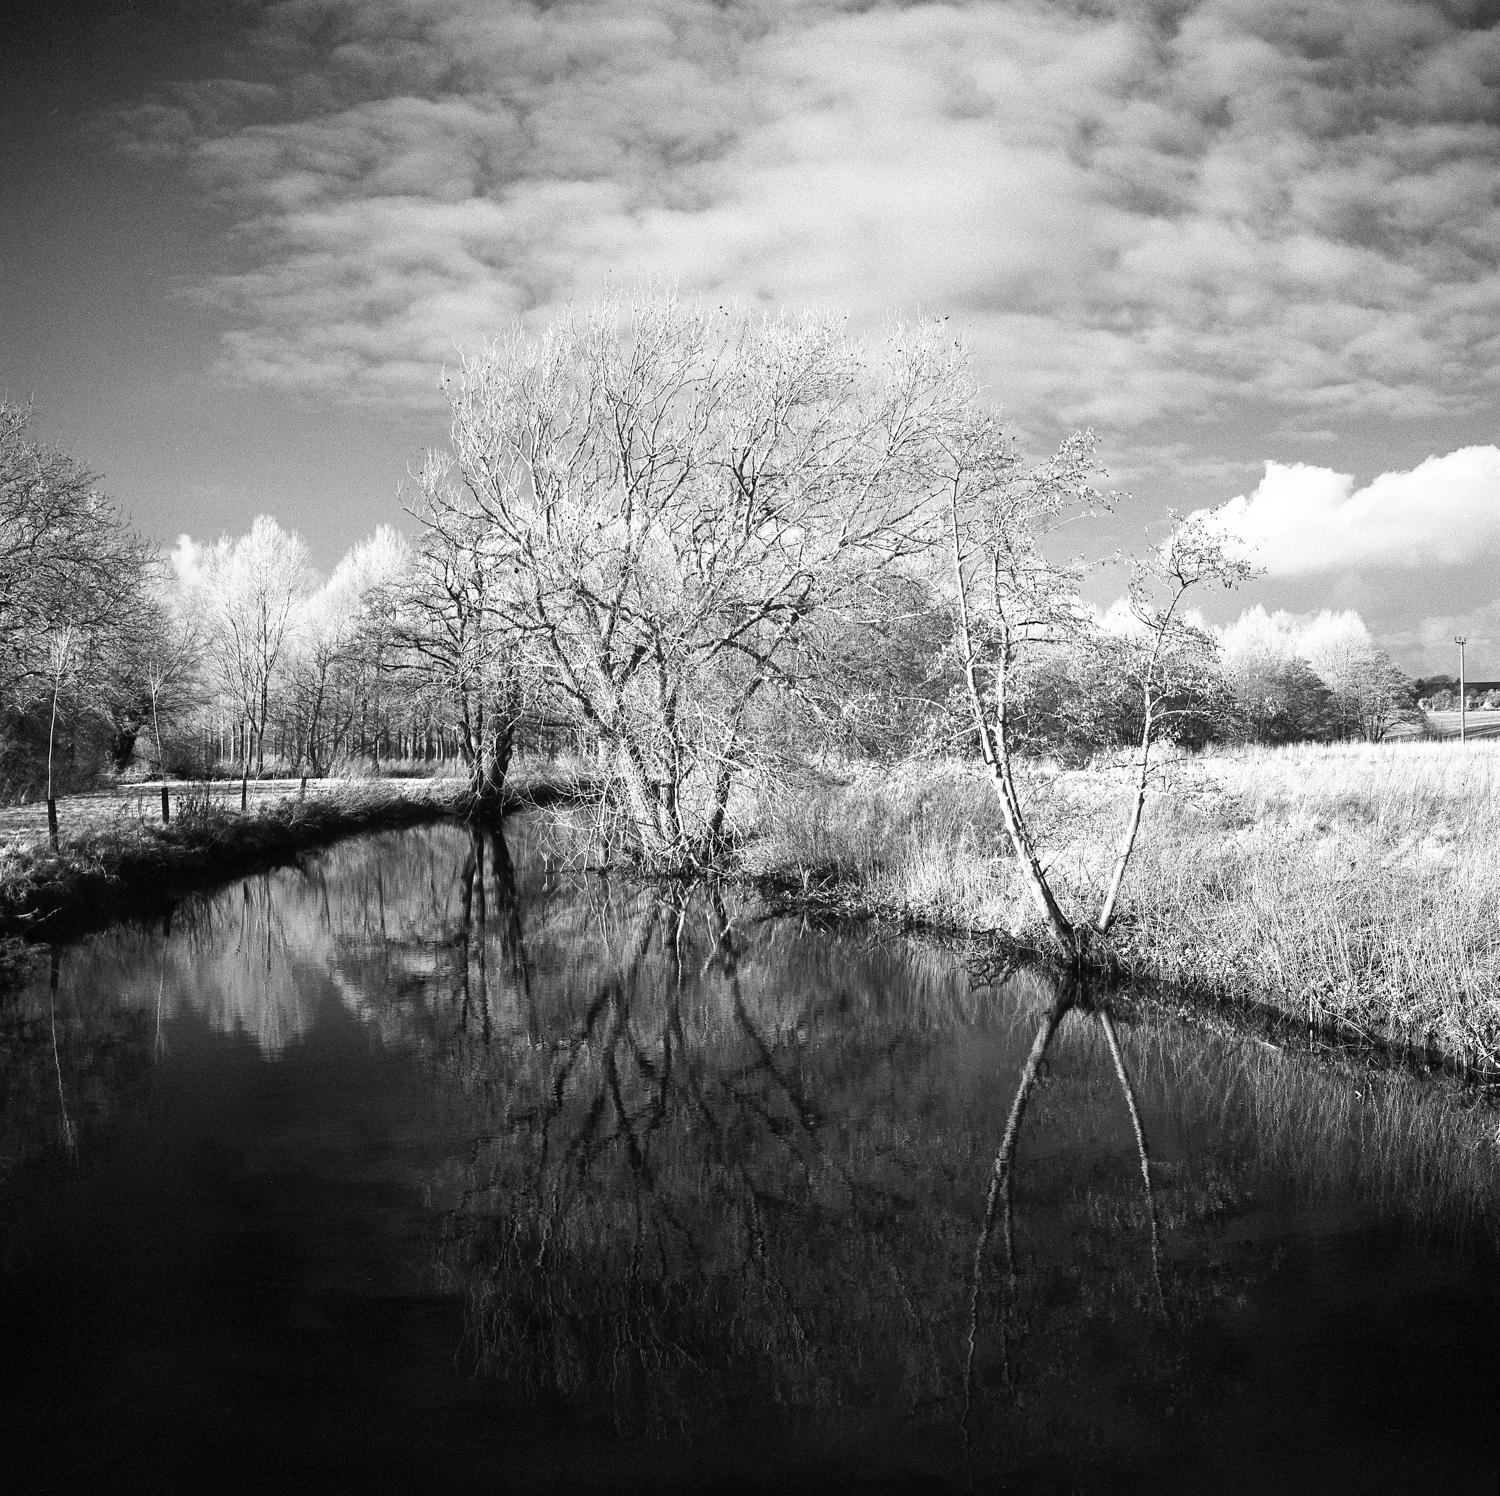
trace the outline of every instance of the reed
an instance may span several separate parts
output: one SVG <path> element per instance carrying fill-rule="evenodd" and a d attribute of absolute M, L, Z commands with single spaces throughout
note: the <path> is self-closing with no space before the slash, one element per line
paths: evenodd
<path fill-rule="evenodd" d="M 1269 1003 L 1296 1018 L 1386 1044 L 1414 1046 L 1468 1066 L 1500 1069 L 1500 864 L 1493 830 L 1500 819 L 1500 757 L 1492 744 L 1417 743 L 1396 746 L 1334 745 L 1224 753 L 1170 764 L 1156 784 L 1123 896 L 1124 910 L 1101 953 L 1129 971 L 1227 997 Z M 881 771 L 868 765 L 761 800 L 743 856 L 748 874 L 837 903 L 936 926 L 996 933 L 1025 945 L 1044 941 L 1006 848 L 988 787 L 970 766 L 945 761 Z M 1108 765 L 1070 770 L 1032 765 L 1025 789 L 1052 884 L 1071 911 L 1093 914 L 1124 812 L 1124 779 Z"/>

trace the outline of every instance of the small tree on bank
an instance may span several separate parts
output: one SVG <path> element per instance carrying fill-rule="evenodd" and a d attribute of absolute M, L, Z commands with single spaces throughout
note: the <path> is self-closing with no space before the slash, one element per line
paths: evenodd
<path fill-rule="evenodd" d="M 1079 569 L 1054 563 L 1043 550 L 1043 538 L 1071 519 L 1095 511 L 1110 500 L 1092 485 L 1098 473 L 1092 437 L 1086 432 L 1067 441 L 1047 464 L 1028 472 L 994 423 L 981 418 L 952 441 L 947 495 L 948 553 L 965 700 L 1024 885 L 1054 942 L 1070 955 L 1080 951 L 1088 929 L 1103 935 L 1113 923 L 1121 888 L 1139 833 L 1157 742 L 1177 722 L 1201 709 L 1197 686 L 1211 671 L 1212 643 L 1184 617 L 1184 600 L 1193 589 L 1206 584 L 1232 585 L 1249 573 L 1245 564 L 1229 554 L 1219 536 L 1201 519 L 1177 525 L 1167 544 L 1133 567 L 1130 596 L 1135 631 L 1114 643 L 1121 674 L 1133 692 L 1139 727 L 1132 758 L 1130 800 L 1099 911 L 1089 923 L 1064 911 L 1047 877 L 1015 781 L 1012 721 L 1017 685 L 1036 650 L 1070 644 L 1083 650 L 1100 643 L 1096 626 L 1078 596 Z"/>
<path fill-rule="evenodd" d="M 1208 585 L 1232 587 L 1252 575 L 1251 565 L 1228 549 L 1224 538 L 1203 518 L 1194 517 L 1176 525 L 1164 547 L 1134 566 L 1130 589 L 1131 611 L 1139 627 L 1130 676 L 1140 696 L 1141 726 L 1133 760 L 1131 796 L 1108 883 L 1093 929 L 1106 934 L 1114 920 L 1120 890 L 1138 836 L 1152 772 L 1152 754 L 1158 740 L 1174 722 L 1197 710 L 1196 703 L 1182 704 L 1196 683 L 1212 673 L 1215 649 L 1210 638 L 1184 618 L 1184 601 L 1193 590 Z"/>

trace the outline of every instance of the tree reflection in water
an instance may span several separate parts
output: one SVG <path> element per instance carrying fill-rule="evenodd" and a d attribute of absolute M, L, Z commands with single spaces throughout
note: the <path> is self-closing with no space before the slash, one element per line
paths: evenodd
<path fill-rule="evenodd" d="M 474 1358 L 497 1379 L 551 1405 L 607 1412 L 623 1429 L 744 1440 L 756 1429 L 858 1450 L 919 1449 L 922 1469 L 1003 1477 L 1027 1489 L 1110 1489 L 1120 1471 L 1214 1471 L 1252 1427 L 1264 1448 L 1308 1437 L 1309 1406 L 1338 1387 L 1374 1409 L 1399 1401 L 1405 1421 L 1317 1418 L 1341 1471 L 1404 1470 L 1416 1418 L 1439 1428 L 1492 1388 L 1460 1358 L 1428 1285 L 1445 1273 L 1466 1324 L 1497 1242 L 1494 1119 L 1467 1096 L 1399 1074 L 1333 1068 L 1107 1001 L 1034 970 L 973 974 L 959 951 L 879 929 L 771 917 L 744 892 L 557 873 L 540 827 L 523 818 L 504 835 L 452 825 L 362 839 L 182 906 L 167 926 L 120 926 L 59 950 L 29 988 L 0 1000 L 0 1155 L 9 1170 L 94 1167 L 102 1141 L 163 1076 L 215 1048 L 269 1073 L 328 1025 L 327 1078 L 346 1040 L 381 1055 L 467 1124 L 459 1146 L 435 1139 L 411 1188 L 442 1204 L 440 1270 L 463 1294 Z M 1287 1326 L 1304 1312 L 1322 1315 L 1317 1337 Z"/>
<path fill-rule="evenodd" d="M 447 1262 L 467 1288 L 474 1345 L 485 1368 L 535 1395 L 602 1404 L 627 1428 L 697 1429 L 772 1408 L 795 1419 L 829 1414 L 900 1415 L 978 1441 L 982 1426 L 1014 1458 L 1022 1387 L 1009 1343 L 1027 1341 L 1040 1384 L 1059 1375 L 1067 1344 L 1116 1319 L 1144 1344 L 1163 1308 L 1157 1212 L 1144 1124 L 1111 1013 L 1072 983 L 1025 971 L 973 987 L 952 958 L 855 930 L 832 931 L 759 918 L 754 906 L 718 888 L 616 886 L 596 879 L 584 918 L 577 903 L 534 904 L 507 925 L 506 945 L 545 994 L 525 1043 L 494 1044 L 468 1078 L 488 1108 L 467 1195 L 453 1222 Z M 1095 1251 L 1071 1273 L 1063 1253 L 1036 1254 L 1029 1293 L 1015 1243 L 1014 1164 L 1028 1103 L 1047 1076 L 1049 1052 L 1067 1018 L 1100 1034 L 1086 1068 L 1119 1084 L 1145 1200 L 1124 1203 L 1118 1175 L 1091 1149 L 1082 1190 L 1045 1155 L 1036 1164 L 1050 1234 L 1058 1231 L 1058 1185 L 1069 1205 L 1063 1234 L 1096 1237 Z M 1116 1303 L 1049 1301 L 1062 1276 L 1074 1285 L 1106 1256 Z M 987 1257 L 998 1224 L 1005 1283 L 987 1282 Z"/>
<path fill-rule="evenodd" d="M 476 1343 L 486 1366 L 540 1393 L 602 1396 L 626 1425 L 677 1426 L 748 1397 L 810 1409 L 845 1399 L 849 1375 L 869 1384 L 900 1383 L 906 1403 L 930 1402 L 941 1394 L 940 1369 L 918 1349 L 931 1341 L 931 1327 L 917 1311 L 910 1263 L 885 1248 L 890 1224 L 904 1220 L 906 1237 L 928 1230 L 895 1136 L 903 1124 L 851 1118 L 809 1094 L 813 1080 L 847 1089 L 858 1076 L 827 1040 L 818 983 L 803 973 L 801 992 L 764 980 L 774 969 L 735 924 L 740 912 L 718 889 L 597 887 L 583 919 L 576 907 L 545 911 L 526 933 L 513 967 L 555 987 L 526 1043 L 495 1046 L 477 1080 L 492 1106 L 453 1252 L 470 1290 Z M 904 1061 L 899 1037 L 876 1029 L 864 1045 L 859 1068 L 877 1071 Z"/>

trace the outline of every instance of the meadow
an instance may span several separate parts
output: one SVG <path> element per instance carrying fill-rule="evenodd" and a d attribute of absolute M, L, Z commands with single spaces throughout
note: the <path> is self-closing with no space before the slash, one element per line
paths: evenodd
<path fill-rule="evenodd" d="M 1431 1053 L 1464 1066 L 1500 1070 L 1500 757 L 1496 743 L 1447 741 L 1248 750 L 1166 760 L 1153 785 L 1142 833 L 1121 896 L 1121 913 L 1101 952 L 1131 975 L 1158 979 L 1206 996 L 1263 1002 L 1318 1029 Z M 1043 946 L 1045 935 L 1015 872 L 992 791 L 977 766 L 949 761 L 884 767 L 850 766 L 763 794 L 748 824 L 741 862 L 747 874 L 830 904 Z M 1074 919 L 1095 916 L 1127 805 L 1125 775 L 1102 762 L 1083 770 L 1031 764 L 1021 784 L 1051 883 Z"/>

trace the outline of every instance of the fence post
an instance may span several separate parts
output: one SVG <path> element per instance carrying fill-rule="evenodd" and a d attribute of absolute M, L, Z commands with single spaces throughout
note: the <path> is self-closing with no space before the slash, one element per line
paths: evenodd
<path fill-rule="evenodd" d="M 170 813 L 169 792 L 167 784 L 163 781 L 160 792 L 161 804 L 161 817 L 163 824 L 170 824 Z"/>

